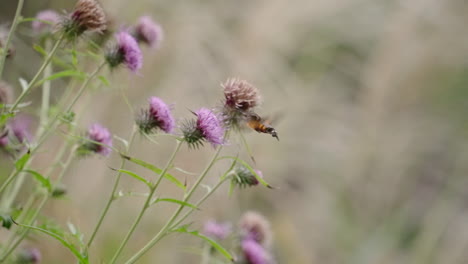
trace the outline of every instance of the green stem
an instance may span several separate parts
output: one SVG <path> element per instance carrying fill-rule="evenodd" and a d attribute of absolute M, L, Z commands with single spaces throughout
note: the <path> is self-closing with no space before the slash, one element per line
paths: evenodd
<path fill-rule="evenodd" d="M 19 104 L 35 85 L 46 68 L 47 66 L 51 61 L 58 48 L 64 39 L 65 34 L 62 34 L 56 42 L 52 49 L 46 57 L 43 63 L 33 78 L 28 84 L 27 88 L 23 91 L 11 107 L 9 112 L 14 112 L 18 106 Z"/>
<path fill-rule="evenodd" d="M 4 194 L 3 198 L 2 209 L 7 210 L 10 208 L 12 203 L 16 197 L 24 181 L 24 173 L 21 173 L 15 169 L 13 173 L 8 177 L 9 182 L 2 188 L 4 188 L 10 184 L 14 178 L 20 174 L 13 188 L 10 193 L 6 196 Z M 42 131 L 39 130 L 36 136 L 38 140 L 35 147 L 31 149 L 31 158 L 28 162 L 25 167 L 28 168 L 33 159 L 32 156 L 40 147 L 46 140 L 51 132 L 54 130 L 54 126 L 61 115 L 62 114 L 58 113 L 48 122 L 47 129 Z M 86 89 L 90 82 L 99 72 L 105 65 L 105 60 L 92 72 L 79 89 L 78 93 L 76 95 L 68 106 L 65 112 L 69 112 L 74 106 L 83 93 Z"/>
<path fill-rule="evenodd" d="M 185 206 L 181 204 L 176 211 L 159 232 L 139 251 L 126 262 L 126 264 L 130 264 L 134 263 L 145 254 L 149 250 L 164 236 L 165 236 L 169 228 L 179 215 Z M 188 201 L 194 193 L 197 188 L 206 176 L 216 161 L 222 149 L 220 145 L 209 163 L 190 190 L 184 197 L 184 202 L 188 202 Z"/>
<path fill-rule="evenodd" d="M 17 247 L 26 237 L 29 232 L 30 229 L 25 229 L 17 240 L 12 244 L 10 248 L 7 248 L 0 258 L 0 263 L 3 263 Z M 63 168 L 57 179 L 56 183 L 54 184 L 52 189 L 54 189 L 61 181 L 68 169 L 71 164 L 76 153 L 75 148 L 71 148 L 71 153 L 65 163 L 64 162 Z M 34 223 L 34 222 L 37 218 L 40 212 L 50 197 L 51 193 L 47 193 L 43 198 L 40 203 L 37 209 L 31 218 L 26 225 L 30 225 Z"/>
<path fill-rule="evenodd" d="M 96 225 L 88 242 L 87 241 L 86 249 L 88 249 L 91 245 L 94 240 L 95 237 L 103 222 L 104 218 L 105 218 L 112 203 L 115 199 L 115 194 L 117 190 L 120 180 L 122 174 L 120 170 L 122 170 L 125 166 L 127 160 L 126 159 L 122 159 L 119 169 L 119 170 L 116 175 L 116 179 L 113 186 L 110 196 L 104 208 Z M 135 128 L 134 128 L 131 133 L 129 142 L 125 152 L 126 155 L 130 150 L 131 146 L 133 143 L 136 133 L 137 129 Z"/>
<path fill-rule="evenodd" d="M 0 55 L 0 79 L 2 79 L 3 71 L 6 58 L 7 57 L 9 48 L 12 38 L 13 35 L 16 30 L 17 25 L 19 24 L 19 20 L 21 17 L 21 12 L 23 7 L 24 1 L 25 0 L 18 0 L 18 3 L 14 19 L 13 20 L 5 45 L 2 49 L 3 49 L 2 53 Z"/>
<path fill-rule="evenodd" d="M 113 264 L 115 263 L 122 251 L 128 242 L 131 236 L 140 222 L 145 212 L 149 207 L 154 193 L 159 185 L 162 179 L 170 167 L 171 167 L 174 160 L 182 145 L 183 141 L 177 141 L 176 147 L 168 161 L 165 167 L 159 176 L 155 184 L 151 188 L 150 192 L 140 212 L 128 232 L 117 251 L 114 255 L 110 263 Z"/>
<path fill-rule="evenodd" d="M 48 118 L 50 103 L 50 92 L 51 84 L 50 80 L 48 80 L 43 82 L 42 89 L 42 99 L 40 117 L 40 130 L 44 130 L 46 129 L 46 125 L 48 122 Z M 44 71 L 43 78 L 45 79 L 52 74 L 53 69 L 51 64 L 48 64 L 45 69 Z M 49 48 L 50 42 L 46 40 L 45 46 L 46 44 L 46 46 L 47 51 Z M 39 132 L 40 135 L 43 132 Z"/>

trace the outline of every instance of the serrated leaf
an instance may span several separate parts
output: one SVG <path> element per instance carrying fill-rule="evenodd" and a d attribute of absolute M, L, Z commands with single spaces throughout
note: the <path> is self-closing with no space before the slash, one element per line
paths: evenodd
<path fill-rule="evenodd" d="M 46 78 L 41 80 L 36 83 L 36 86 L 38 86 L 44 83 L 44 82 L 53 80 L 66 77 L 76 77 L 79 79 L 84 79 L 85 77 L 84 73 L 74 70 L 65 70 L 51 75 Z"/>
<path fill-rule="evenodd" d="M 15 167 L 17 171 L 22 171 L 26 164 L 29 160 L 31 156 L 30 150 L 28 149 L 29 150 L 15 162 Z"/>
<path fill-rule="evenodd" d="M 52 190 L 53 188 L 51 183 L 50 180 L 39 173 L 33 170 L 26 169 L 28 170 L 23 170 L 23 171 L 29 173 L 33 175 L 35 180 L 37 180 L 42 186 L 48 190 L 48 192 L 52 192 Z"/>
<path fill-rule="evenodd" d="M 59 242 L 65 247 L 67 248 L 77 257 L 81 264 L 89 264 L 89 262 L 87 258 L 82 256 L 82 255 L 79 250 L 75 248 L 72 244 L 68 243 L 64 238 L 57 234 L 48 230 L 33 226 L 17 223 L 17 225 L 34 230 L 41 232 L 55 239 Z"/>
<path fill-rule="evenodd" d="M 240 163 L 248 169 L 255 177 L 261 184 L 271 189 L 273 189 L 275 188 L 268 183 L 261 177 L 260 177 L 250 165 L 241 159 L 237 158 L 239 157 L 228 156 L 224 156 L 219 158 L 216 160 L 230 159 L 234 160 Z"/>
<path fill-rule="evenodd" d="M 184 233 L 185 233 L 193 235 L 202 239 L 206 241 L 207 242 L 221 254 L 227 259 L 232 262 L 236 261 L 235 260 L 233 256 L 222 246 L 215 241 L 210 238 L 199 233 L 199 231 L 188 231 L 186 226 L 183 226 L 179 228 L 171 231 L 175 232 Z"/>
<path fill-rule="evenodd" d="M 147 180 L 139 175 L 131 171 L 122 169 L 117 169 L 111 168 L 112 170 L 120 172 L 128 175 L 139 181 L 145 183 L 150 189 L 152 185 L 148 180 Z"/>
<path fill-rule="evenodd" d="M 158 198 L 151 204 L 154 204 L 160 202 L 167 202 L 174 203 L 185 206 L 195 209 L 199 210 L 199 208 L 197 206 L 190 203 L 175 199 L 169 198 Z"/>
<path fill-rule="evenodd" d="M 159 175 L 162 173 L 162 169 L 159 168 L 151 164 L 135 158 L 121 154 L 121 157 L 130 161 L 134 163 L 150 170 L 154 172 Z M 176 178 L 172 175 L 166 172 L 164 175 L 164 177 L 172 182 L 185 191 L 186 187 L 183 183 L 182 183 Z"/>

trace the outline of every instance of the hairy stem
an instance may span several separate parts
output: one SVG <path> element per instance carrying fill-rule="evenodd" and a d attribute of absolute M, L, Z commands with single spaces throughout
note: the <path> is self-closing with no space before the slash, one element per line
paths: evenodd
<path fill-rule="evenodd" d="M 120 181 L 121 175 L 122 174 L 120 170 L 124 169 L 126 163 L 126 159 L 122 159 L 121 163 L 119 167 L 119 171 L 116 174 L 116 178 L 109 198 L 108 199 L 106 204 L 102 212 L 89 240 L 86 246 L 86 251 L 90 247 L 95 237 L 103 222 L 103 221 L 107 214 L 113 201 L 115 200 L 115 194 L 117 190 Z M 135 128 L 134 128 L 131 133 L 129 142 L 124 154 L 127 154 L 130 150 L 132 144 L 133 144 L 137 129 Z"/>
<path fill-rule="evenodd" d="M 113 264 L 115 263 L 131 236 L 140 222 L 146 210 L 148 209 L 153 196 L 162 179 L 170 167 L 171 167 L 174 160 L 182 145 L 183 141 L 177 141 L 177 144 L 174 150 L 165 167 L 159 176 L 155 184 L 151 188 L 150 192 L 140 212 L 128 232 L 117 251 L 112 259 L 110 263 Z"/>
<path fill-rule="evenodd" d="M 182 211 L 185 206 L 181 204 L 176 211 L 166 223 L 160 231 L 139 251 L 125 263 L 128 264 L 134 263 L 140 258 L 156 244 L 169 230 L 169 228 L 173 223 Z M 210 161 L 207 166 L 201 174 L 188 193 L 184 197 L 183 202 L 188 202 L 194 193 L 197 188 L 201 183 L 208 173 L 216 161 L 222 149 L 222 146 L 218 146 L 218 148 Z"/>

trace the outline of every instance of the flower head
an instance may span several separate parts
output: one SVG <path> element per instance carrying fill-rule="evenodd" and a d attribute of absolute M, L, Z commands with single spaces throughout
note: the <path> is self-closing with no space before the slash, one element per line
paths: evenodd
<path fill-rule="evenodd" d="M 69 18 L 64 24 L 64 30 L 68 37 L 72 39 L 77 37 L 87 31 L 103 32 L 106 28 L 106 16 L 102 8 L 96 0 L 78 0 L 78 1 L 72 13 Z"/>
<path fill-rule="evenodd" d="M 241 124 L 245 123 L 245 122 L 251 114 L 253 109 L 260 104 L 261 99 L 260 94 L 257 88 L 246 81 L 235 78 L 231 78 L 233 79 L 229 79 L 224 83 L 220 85 L 224 88 L 224 93 L 225 99 L 221 111 L 224 125 L 230 127 L 239 128 Z"/>
<path fill-rule="evenodd" d="M 208 221 L 204 224 L 203 233 L 204 234 L 209 237 L 219 240 L 224 240 L 231 232 L 231 228 L 232 230 L 231 224 L 227 223 L 220 223 L 213 220 L 209 220 L 211 221 Z"/>
<path fill-rule="evenodd" d="M 203 141 L 206 140 L 214 146 L 224 144 L 224 129 L 218 117 L 210 110 L 206 108 L 202 108 L 194 113 L 198 118 L 194 121 L 190 121 L 185 124 L 182 128 L 182 133 L 183 131 L 185 141 L 191 146 L 195 146 L 202 145 Z"/>
<path fill-rule="evenodd" d="M 232 177 L 232 182 L 236 185 L 242 188 L 244 187 L 251 186 L 255 186 L 259 184 L 259 182 L 256 176 L 246 167 L 242 165 L 239 166 L 234 169 L 235 174 L 233 178 Z M 259 170 L 254 170 L 257 175 L 262 178 L 263 178 L 263 173 Z"/>
<path fill-rule="evenodd" d="M 32 22 L 32 26 L 33 30 L 37 33 L 40 33 L 47 29 L 51 29 L 52 27 L 60 22 L 60 16 L 56 11 L 50 10 L 46 10 L 39 12 L 36 16 L 36 20 Z M 48 22 L 50 23 L 45 23 L 44 21 Z"/>
<path fill-rule="evenodd" d="M 241 241 L 241 247 L 244 257 L 247 264 L 269 264 L 273 263 L 270 255 L 264 247 L 256 241 L 252 239 L 248 238 Z"/>
<path fill-rule="evenodd" d="M 260 96 L 259 92 L 257 88 L 246 81 L 235 78 L 229 79 L 221 85 L 224 89 L 225 101 L 225 105 L 230 108 L 239 110 L 246 111 L 255 107 L 260 104 Z"/>
<path fill-rule="evenodd" d="M 137 119 L 137 124 L 142 132 L 149 133 L 159 128 L 160 129 L 167 133 L 171 133 L 173 130 L 175 125 L 175 121 L 171 113 L 170 107 L 162 100 L 157 97 L 150 97 L 149 102 L 149 108 L 143 110 L 141 114 Z"/>
<path fill-rule="evenodd" d="M 2 81 L 0 81 L 0 104 L 3 104 L 1 105 L 12 103 L 13 97 L 13 90 L 11 86 L 7 83 Z"/>
<path fill-rule="evenodd" d="M 117 43 L 106 55 L 106 59 L 111 68 L 114 68 L 122 63 L 126 65 L 132 72 L 136 72 L 142 67 L 142 63 L 143 59 L 142 54 L 137 42 L 127 31 L 122 31 L 116 34 L 116 39 Z"/>
<path fill-rule="evenodd" d="M 104 127 L 99 124 L 94 124 L 89 127 L 87 132 L 86 139 L 82 144 L 79 149 L 79 153 L 84 155 L 92 153 L 96 153 L 104 156 L 108 156 L 111 152 L 112 140 L 112 136 L 108 129 Z"/>
<path fill-rule="evenodd" d="M 32 248 L 28 249 L 24 249 L 19 253 L 18 258 L 18 263 L 25 264 L 35 264 L 40 263 L 40 262 L 42 258 L 41 252 L 36 248 Z"/>
<path fill-rule="evenodd" d="M 31 141 L 32 137 L 30 132 L 30 128 L 32 121 L 29 116 L 19 115 L 11 119 L 10 119 L 6 125 L 4 130 L 0 132 L 0 147 L 18 151 L 23 148 L 23 143 Z"/>
<path fill-rule="evenodd" d="M 142 16 L 139 20 L 137 25 L 135 26 L 133 34 L 138 41 L 145 43 L 151 47 L 158 48 L 163 39 L 163 32 L 162 28 L 158 23 L 154 22 L 150 16 Z"/>
<path fill-rule="evenodd" d="M 240 221 L 240 228 L 243 234 L 244 239 L 251 239 L 264 246 L 269 246 L 271 242 L 272 238 L 272 233 L 269 221 L 262 215 L 256 212 L 250 211 L 243 214 Z"/>

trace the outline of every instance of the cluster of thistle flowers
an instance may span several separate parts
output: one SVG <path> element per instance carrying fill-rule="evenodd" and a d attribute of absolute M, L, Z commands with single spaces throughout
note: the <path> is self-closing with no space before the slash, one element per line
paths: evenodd
<path fill-rule="evenodd" d="M 57 32 L 62 34 L 72 42 L 86 32 L 108 33 L 112 31 L 107 28 L 108 23 L 104 11 L 96 0 L 79 0 L 76 5 L 73 12 L 64 16 L 53 10 L 45 10 L 38 13 L 35 20 L 32 24 L 32 28 L 35 34 L 43 38 L 50 37 Z M 133 72 L 137 72 L 142 66 L 143 57 L 139 44 L 145 44 L 153 48 L 158 48 L 163 38 L 163 31 L 160 25 L 152 20 L 150 16 L 142 16 L 136 25 L 125 30 L 115 33 L 115 40 L 106 47 L 105 59 L 111 68 L 115 68 L 121 65 L 124 65 Z M 30 125 L 31 118 L 27 118 L 23 116 L 19 116 L 9 120 L 8 124 L 0 129 L 0 148 L 10 152 L 24 149 L 21 145 L 31 140 Z M 110 154 L 110 148 L 112 145 L 112 139 L 111 135 L 107 129 L 98 124 L 94 124 L 89 127 L 86 138 L 88 139 L 79 150 L 81 154 L 97 153 L 106 156 Z M 0 105 L 6 106 L 13 103 L 13 91 L 11 86 L 4 82 L 0 82 Z M 6 34 L 0 34 L 0 49 L 4 39 L 2 36 Z"/>
<path fill-rule="evenodd" d="M 219 222 L 212 220 L 206 222 L 203 229 L 203 234 L 217 241 L 222 241 L 226 239 L 234 233 L 237 238 L 235 239 L 241 257 L 235 262 L 241 264 L 271 264 L 275 263 L 271 253 L 272 233 L 269 221 L 262 215 L 253 211 L 245 212 L 238 223 L 238 229 L 234 232 L 231 224 L 227 222 Z"/>

